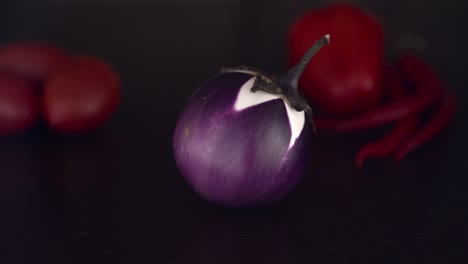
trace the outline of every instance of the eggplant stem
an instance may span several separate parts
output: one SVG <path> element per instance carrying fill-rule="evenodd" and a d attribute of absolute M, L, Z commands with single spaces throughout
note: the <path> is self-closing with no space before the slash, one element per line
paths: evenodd
<path fill-rule="evenodd" d="M 238 71 L 251 73 L 257 76 L 250 92 L 254 93 L 260 90 L 268 93 L 280 95 L 288 102 L 291 107 L 297 111 L 304 111 L 308 117 L 312 117 L 312 110 L 305 99 L 300 94 L 298 88 L 298 82 L 307 65 L 312 58 L 319 50 L 321 48 L 330 43 L 330 35 L 327 34 L 318 40 L 306 51 L 297 64 L 284 74 L 273 76 L 268 75 L 249 67 L 242 67 L 228 68 L 221 71 L 223 72 Z"/>
<path fill-rule="evenodd" d="M 288 82 L 291 88 L 297 91 L 298 87 L 299 80 L 308 64 L 312 58 L 317 52 L 321 48 L 326 45 L 330 43 L 330 36 L 331 35 L 327 34 L 312 44 L 309 48 L 296 64 L 289 70 L 283 78 Z"/>

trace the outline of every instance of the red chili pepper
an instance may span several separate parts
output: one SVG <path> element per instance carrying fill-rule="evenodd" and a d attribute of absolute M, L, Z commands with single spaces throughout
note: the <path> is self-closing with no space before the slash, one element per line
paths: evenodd
<path fill-rule="evenodd" d="M 417 121 L 417 115 L 415 114 L 406 117 L 399 121 L 393 129 L 386 135 L 380 139 L 362 146 L 357 153 L 355 163 L 357 167 L 362 167 L 363 164 L 366 158 L 373 157 L 383 157 L 388 156 L 396 152 L 401 145 L 410 135 L 416 127 Z M 404 85 L 400 76 L 393 70 L 388 70 L 385 74 L 384 80 L 391 99 L 396 100 L 405 96 Z"/>
<path fill-rule="evenodd" d="M 417 90 L 422 91 L 426 88 L 430 88 L 431 92 L 435 94 L 435 99 L 441 99 L 438 103 L 438 107 L 435 113 L 427 123 L 419 130 L 415 134 L 410 135 L 416 129 L 417 113 L 408 116 L 401 120 L 395 128 L 386 136 L 382 139 L 364 146 L 358 152 L 356 159 L 356 166 L 361 167 L 366 157 L 374 156 L 386 156 L 396 152 L 395 157 L 397 161 L 401 161 L 407 154 L 432 138 L 436 135 L 448 124 L 452 117 L 455 110 L 454 98 L 444 87 L 443 83 L 439 80 L 433 71 L 419 58 L 409 55 L 405 55 L 398 61 L 398 67 L 400 72 Z M 387 84 L 393 97 L 397 97 L 401 95 L 397 89 L 402 84 L 395 81 L 399 80 L 390 75 L 387 79 Z"/>
<path fill-rule="evenodd" d="M 455 110 L 454 104 L 455 105 L 453 97 L 449 94 L 445 94 L 443 100 L 440 104 L 436 112 L 429 122 L 422 128 L 411 138 L 401 148 L 396 154 L 396 160 L 400 161 L 412 151 L 429 140 L 443 130 L 452 118 Z"/>
<path fill-rule="evenodd" d="M 450 121 L 455 111 L 455 104 L 454 99 L 445 86 L 432 69 L 422 60 L 414 56 L 406 55 L 399 63 L 400 70 L 412 84 L 420 89 L 424 87 L 430 87 L 437 91 L 437 97 L 440 98 L 437 110 L 428 122 L 400 148 L 395 157 L 397 161 L 401 161 L 408 153 L 429 140 L 439 133 Z"/>
<path fill-rule="evenodd" d="M 398 62 L 398 67 L 402 69 L 402 73 L 407 73 L 411 72 L 410 76 L 406 76 L 411 83 L 417 84 L 415 92 L 411 95 L 407 95 L 400 99 L 382 106 L 373 109 L 361 115 L 340 120 L 317 116 L 313 118 L 318 129 L 340 132 L 347 132 L 372 128 L 400 120 L 410 115 L 416 114 L 425 109 L 438 98 L 440 91 L 437 83 L 433 83 L 429 80 L 425 80 L 425 75 L 429 73 L 419 65 L 421 64 L 419 59 L 411 55 L 403 55 Z"/>

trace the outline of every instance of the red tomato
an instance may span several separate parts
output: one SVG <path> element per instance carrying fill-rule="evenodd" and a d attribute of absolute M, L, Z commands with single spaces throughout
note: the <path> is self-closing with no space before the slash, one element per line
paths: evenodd
<path fill-rule="evenodd" d="M 53 70 L 66 62 L 67 58 L 66 54 L 62 50 L 44 43 L 34 42 L 15 42 L 0 48 L 0 70 L 35 79 L 44 80 Z"/>
<path fill-rule="evenodd" d="M 31 127 L 36 120 L 38 113 L 37 100 L 32 83 L 19 77 L 13 75 L 0 72 L 0 135 L 8 135 L 22 132 Z"/>
<path fill-rule="evenodd" d="M 73 57 L 70 62 L 65 66 L 52 73 L 44 86 L 41 105 L 44 118 L 50 127 L 60 132 L 66 132 L 75 133 L 87 131 L 96 127 L 105 121 L 115 110 L 118 104 L 120 98 L 119 85 L 119 79 L 117 74 L 112 67 L 97 57 L 86 56 Z"/>
<path fill-rule="evenodd" d="M 309 64 L 300 80 L 299 85 L 301 92 L 321 110 L 334 115 L 341 116 L 351 115 L 364 110 L 369 109 L 378 104 L 383 90 L 379 85 L 382 71 L 384 42 L 382 29 L 379 23 L 363 11 L 350 5 L 340 4 L 321 9 L 307 11 L 295 20 L 290 26 L 287 39 L 289 62 L 291 66 L 296 63 L 313 42 L 326 34 L 330 34 L 330 44 L 317 53 Z"/>

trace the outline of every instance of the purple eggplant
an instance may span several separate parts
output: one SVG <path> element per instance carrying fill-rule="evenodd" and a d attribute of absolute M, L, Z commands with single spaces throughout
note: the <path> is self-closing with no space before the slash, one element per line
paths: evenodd
<path fill-rule="evenodd" d="M 247 207 L 265 205 L 278 201 L 293 189 L 302 174 L 309 155 L 311 136 L 313 128 L 308 121 L 312 119 L 311 109 L 298 91 L 298 81 L 308 63 L 316 52 L 330 41 L 328 34 L 313 44 L 300 61 L 284 75 L 270 76 L 257 70 L 247 67 L 226 68 L 203 84 L 191 97 L 182 111 L 176 125 L 173 140 L 173 147 L 176 164 L 190 186 L 201 196 L 209 201 L 231 207 Z"/>

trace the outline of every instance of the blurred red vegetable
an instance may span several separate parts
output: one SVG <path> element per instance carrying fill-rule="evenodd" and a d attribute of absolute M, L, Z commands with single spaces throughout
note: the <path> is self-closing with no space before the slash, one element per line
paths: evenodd
<path fill-rule="evenodd" d="M 455 102 L 453 97 L 439 77 L 436 74 L 423 60 L 413 55 L 405 55 L 399 61 L 398 66 L 401 72 L 408 81 L 418 89 L 435 90 L 437 100 L 436 105 L 437 109 L 425 125 L 420 128 L 401 148 L 396 154 L 396 158 L 399 162 L 411 151 L 422 145 L 442 131 L 452 119 L 455 109 Z"/>
<path fill-rule="evenodd" d="M 37 101 L 36 95 L 33 88 L 33 84 L 30 82 L 14 75 L 0 72 L 0 135 L 9 135 L 22 132 L 26 130 L 32 126 L 36 120 L 38 114 Z"/>
<path fill-rule="evenodd" d="M 44 87 L 41 104 L 44 117 L 49 126 L 59 132 L 70 132 L 75 133 L 87 131 L 96 127 L 105 121 L 115 110 L 120 99 L 119 86 L 119 79 L 117 74 L 111 66 L 99 58 L 88 56 L 73 57 L 68 64 L 51 74 Z"/>
<path fill-rule="evenodd" d="M 289 29 L 287 37 L 287 42 L 289 65 L 294 64 L 314 39 L 325 34 L 331 34 L 331 43 L 324 51 L 317 55 L 315 59 L 306 69 L 300 81 L 300 90 L 310 101 L 315 108 L 314 123 L 319 131 L 352 132 L 379 127 L 385 125 L 394 124 L 394 128 L 386 135 L 380 139 L 362 146 L 357 153 L 355 162 L 358 167 L 362 166 L 365 159 L 371 157 L 382 157 L 395 155 L 396 160 L 400 160 L 412 150 L 431 139 L 445 127 L 451 119 L 454 111 L 454 99 L 445 88 L 432 69 L 416 56 L 407 54 L 400 57 L 395 68 L 398 72 L 387 73 L 386 79 L 382 81 L 384 40 L 381 24 L 371 14 L 356 6 L 348 4 L 335 4 L 321 8 L 309 10 L 294 20 Z M 418 127 L 421 112 L 436 104 L 437 109 L 424 126 Z M 404 90 L 403 79 L 414 88 L 412 92 Z M 390 94 L 390 100 L 384 102 L 384 94 Z"/>
<path fill-rule="evenodd" d="M 51 72 L 62 65 L 67 61 L 67 56 L 65 52 L 58 48 L 49 44 L 38 42 L 14 42 L 16 43 L 11 43 L 0 48 L 0 70 L 3 71 L 19 75 L 23 77 L 42 81 L 46 79 Z"/>
<path fill-rule="evenodd" d="M 299 83 L 301 92 L 312 101 L 314 106 L 327 114 L 332 114 L 336 116 L 347 116 L 370 109 L 379 103 L 382 92 L 380 81 L 382 72 L 384 40 L 381 25 L 371 16 L 359 8 L 345 4 L 338 4 L 319 9 L 309 10 L 294 20 L 289 29 L 287 39 L 289 65 L 295 64 L 313 41 L 326 34 L 331 34 L 331 41 L 329 47 L 315 57 L 313 62 L 307 67 Z"/>
<path fill-rule="evenodd" d="M 331 118 L 316 116 L 315 121 L 316 125 L 322 130 L 326 130 L 342 132 L 354 131 L 372 128 L 400 120 L 410 115 L 417 114 L 425 109 L 435 102 L 440 94 L 439 88 L 435 85 L 432 84 L 428 85 L 416 85 L 415 91 L 393 100 L 387 104 L 383 104 L 358 115 L 342 119 L 331 119 Z M 400 66 L 405 65 L 406 71 L 411 71 L 413 57 L 407 55 L 401 57 L 399 62 Z"/>
<path fill-rule="evenodd" d="M 356 155 L 355 163 L 357 167 L 362 167 L 365 160 L 372 157 L 386 157 L 395 153 L 401 146 L 405 140 L 407 140 L 411 133 L 416 129 L 417 121 L 417 114 L 413 114 L 405 117 L 398 121 L 392 130 L 382 138 L 366 144 L 359 149 Z M 404 84 L 401 76 L 393 69 L 388 69 L 385 75 L 384 84 L 392 100 L 399 100 L 400 98 L 404 98 L 406 92 L 404 88 Z"/>

